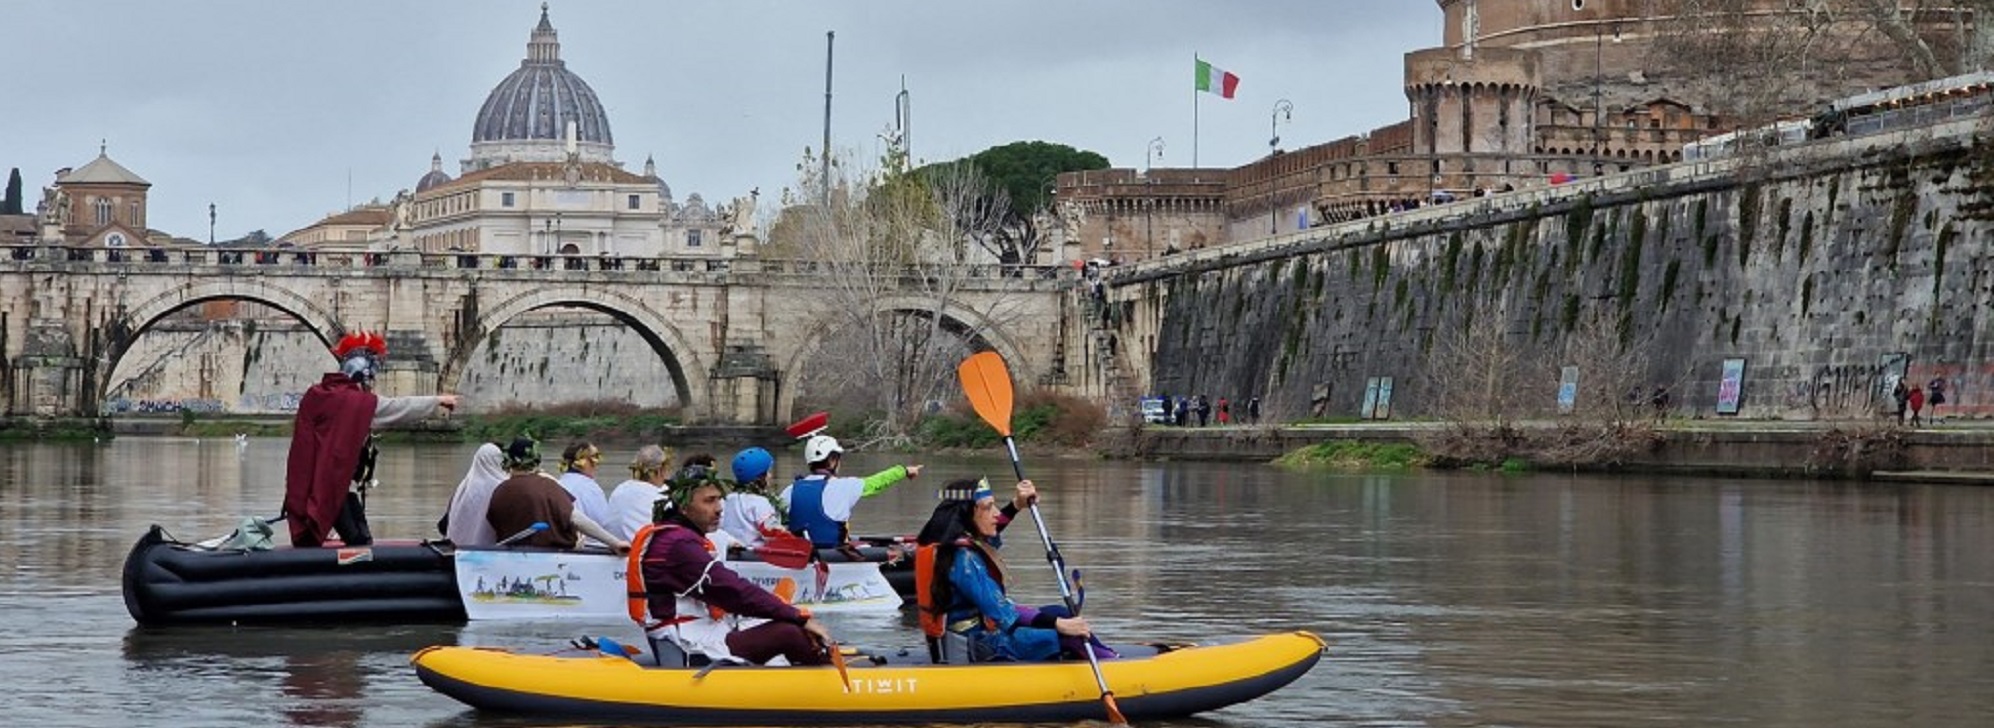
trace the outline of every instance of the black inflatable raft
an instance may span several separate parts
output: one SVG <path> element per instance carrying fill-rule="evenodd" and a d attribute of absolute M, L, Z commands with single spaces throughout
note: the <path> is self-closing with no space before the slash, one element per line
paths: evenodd
<path fill-rule="evenodd" d="M 368 547 L 279 548 L 249 551 L 208 549 L 175 540 L 155 524 L 133 546 L 123 566 L 122 592 L 129 613 L 139 625 L 220 624 L 285 624 L 330 625 L 373 622 L 411 623 L 463 621 L 467 618 L 456 580 L 453 546 L 447 542 L 379 542 Z M 822 548 L 817 557 L 828 562 L 879 561 L 882 574 L 911 605 L 913 590 L 912 557 L 887 564 L 888 546 L 871 545 L 849 552 Z M 878 545 L 891 539 L 870 539 Z"/>
<path fill-rule="evenodd" d="M 464 620 L 464 611 L 455 583 L 454 565 L 447 547 L 426 543 L 378 543 L 368 547 L 280 548 L 256 551 L 208 550 L 173 540 L 156 524 L 137 541 L 124 563 L 122 578 L 124 600 L 130 614 L 141 625 L 213 623 L 337 623 L 375 621 L 406 622 Z"/>

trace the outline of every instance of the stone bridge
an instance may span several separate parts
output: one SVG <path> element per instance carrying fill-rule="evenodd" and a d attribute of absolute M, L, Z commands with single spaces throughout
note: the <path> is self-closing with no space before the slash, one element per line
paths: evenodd
<path fill-rule="evenodd" d="M 149 328 L 173 312 L 210 300 L 261 302 L 293 316 L 328 344 L 350 329 L 385 330 L 392 355 L 380 378 L 384 394 L 454 392 L 474 351 L 508 321 L 531 310 L 574 306 L 604 313 L 637 332 L 665 362 L 687 422 L 771 425 L 790 418 L 804 357 L 843 314 L 818 303 L 828 270 L 810 262 L 753 258 L 629 260 L 399 252 L 343 255 L 220 249 L 146 251 L 23 245 L 0 257 L 0 395 L 8 416 L 95 417 L 120 359 Z M 933 271 L 894 271 L 886 281 L 905 293 L 877 296 L 874 309 L 941 316 L 945 326 L 977 347 L 1003 353 L 1021 382 L 1056 382 L 1064 367 L 1061 343 L 1072 274 L 1058 267 L 952 267 L 950 293 L 940 296 L 914 278 Z"/>

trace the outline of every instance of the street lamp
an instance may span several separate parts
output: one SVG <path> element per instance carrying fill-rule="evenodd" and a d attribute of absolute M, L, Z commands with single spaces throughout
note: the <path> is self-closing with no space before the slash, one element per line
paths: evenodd
<path fill-rule="evenodd" d="M 1270 118 L 1270 157 L 1279 152 L 1278 145 L 1280 139 L 1278 135 L 1278 123 L 1284 119 L 1291 121 L 1293 105 L 1288 99 L 1281 99 L 1274 104 Z M 1268 180 L 1268 195 L 1270 210 L 1270 235 L 1278 234 L 1280 206 L 1275 198 L 1274 182 Z"/>
<path fill-rule="evenodd" d="M 1291 121 L 1293 105 L 1288 99 L 1281 99 L 1275 103 L 1270 120 L 1270 154 L 1277 152 L 1280 139 L 1278 135 L 1278 123 L 1283 120 Z"/>
<path fill-rule="evenodd" d="M 1144 195 L 1145 219 L 1145 259 L 1153 257 L 1153 210 L 1155 203 L 1153 190 Z M 1159 136 L 1152 139 L 1148 145 L 1144 175 L 1145 185 L 1154 185 L 1149 173 L 1155 162 L 1163 158 L 1165 143 L 1163 138 Z"/>
<path fill-rule="evenodd" d="M 1595 81 L 1593 93 L 1593 105 L 1595 118 L 1593 138 L 1593 155 L 1595 159 L 1595 176 L 1603 175 L 1604 111 L 1602 100 L 1603 74 L 1603 47 L 1607 26 L 1595 20 Z M 1622 41 L 1621 26 L 1617 20 L 1611 23 L 1612 39 L 1616 44 Z M 1582 10 L 1584 6 L 1584 0 L 1573 0 L 1572 6 L 1575 11 Z"/>

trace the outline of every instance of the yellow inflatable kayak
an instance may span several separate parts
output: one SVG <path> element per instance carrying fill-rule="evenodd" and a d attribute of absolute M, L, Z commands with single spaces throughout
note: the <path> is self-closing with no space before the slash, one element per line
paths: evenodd
<path fill-rule="evenodd" d="M 479 710 L 590 721 L 664 723 L 683 725 L 750 725 L 1069 722 L 1107 717 L 1094 676 L 1086 662 L 937 665 L 849 660 L 849 690 L 834 667 L 731 666 L 708 670 L 647 666 L 624 657 L 531 655 L 487 648 L 429 647 L 411 657 L 420 680 L 432 688 Z M 1131 720 L 1185 716 L 1257 698 L 1296 680 L 1318 662 L 1325 644 L 1311 632 L 1266 635 L 1236 643 L 1175 648 L 1155 654 L 1104 661 L 1100 666 L 1122 712 Z"/>

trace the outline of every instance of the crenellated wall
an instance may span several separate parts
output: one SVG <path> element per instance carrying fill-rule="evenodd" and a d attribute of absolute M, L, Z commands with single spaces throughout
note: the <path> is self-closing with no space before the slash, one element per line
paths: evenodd
<path fill-rule="evenodd" d="M 1473 317 L 1498 317 L 1506 342 L 1555 370 L 1566 342 L 1589 321 L 1602 321 L 1619 341 L 1648 347 L 1650 383 L 1674 387 L 1673 403 L 1683 414 L 1713 414 L 1723 359 L 1746 359 L 1741 417 L 1849 417 L 1873 411 L 1883 356 L 1907 353 L 1914 384 L 1945 375 L 1951 382 L 1946 414 L 1994 414 L 1994 261 L 1989 260 L 1994 144 L 1980 141 L 1988 122 L 1970 120 L 1896 134 L 1819 141 L 1748 159 L 1658 167 L 1555 188 L 1500 195 L 1313 230 L 1254 245 L 1203 251 L 1111 271 L 1107 294 L 1122 321 L 1116 331 L 1146 392 L 1263 399 L 1270 417 L 1353 416 L 1359 409 L 1367 377 L 1394 376 L 1393 415 L 1401 417 L 1433 413 L 1437 380 L 1433 342 L 1458 335 Z M 1556 374 L 1540 384 L 1542 408 L 1552 410 Z"/>

